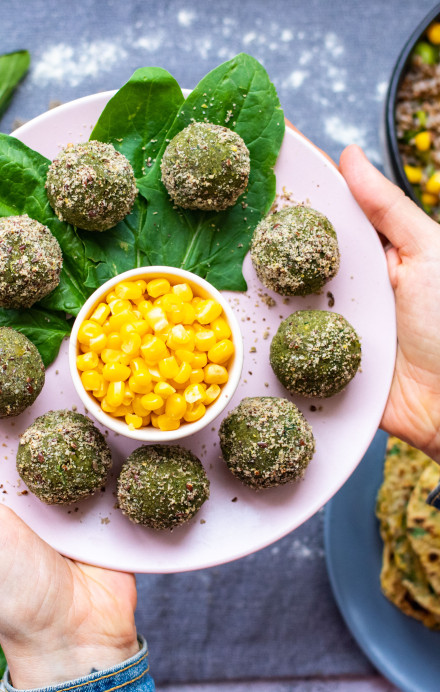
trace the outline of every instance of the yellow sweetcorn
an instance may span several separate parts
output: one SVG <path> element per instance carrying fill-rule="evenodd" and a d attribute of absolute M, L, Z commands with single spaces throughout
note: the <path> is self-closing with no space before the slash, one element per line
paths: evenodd
<path fill-rule="evenodd" d="M 414 141 L 416 148 L 420 151 L 429 151 L 431 144 L 431 136 L 428 131 L 424 131 L 419 133 L 414 137 Z"/>
<path fill-rule="evenodd" d="M 217 384 L 212 384 L 207 388 L 203 402 L 206 406 L 212 403 L 217 399 L 220 394 L 221 390 L 220 386 Z"/>
<path fill-rule="evenodd" d="M 234 352 L 234 346 L 231 340 L 227 339 L 219 341 L 208 351 L 208 359 L 213 363 L 218 364 L 222 364 L 226 362 L 230 359 Z"/>
<path fill-rule="evenodd" d="M 182 301 L 187 302 L 191 301 L 193 298 L 193 293 L 191 288 L 188 284 L 185 283 L 181 284 L 175 284 L 172 288 L 172 293 L 180 298 Z"/>
<path fill-rule="evenodd" d="M 158 278 L 148 282 L 142 279 L 135 281 L 122 281 L 95 307 L 90 318 L 81 325 L 77 363 L 85 387 L 99 402 L 104 411 L 125 421 L 131 430 L 150 425 L 164 430 L 177 430 L 182 423 L 191 423 L 203 417 L 207 407 L 217 399 L 221 392 L 221 387 L 228 379 L 226 364 L 234 353 L 231 331 L 219 303 L 212 299 L 194 295 L 191 287 L 185 283 L 171 285 L 166 278 Z"/>
<path fill-rule="evenodd" d="M 147 292 L 151 297 L 156 298 L 165 294 L 169 292 L 171 287 L 169 281 L 164 278 L 160 278 L 151 280 L 147 284 Z"/>
<path fill-rule="evenodd" d="M 103 377 L 110 382 L 124 381 L 128 379 L 131 374 L 131 370 L 128 366 L 121 363 L 106 363 L 103 368 Z"/>
<path fill-rule="evenodd" d="M 95 309 L 91 315 L 90 320 L 96 322 L 102 326 L 106 320 L 110 313 L 110 308 L 108 304 L 104 303 L 100 303 Z"/>
<path fill-rule="evenodd" d="M 124 399 L 125 393 L 125 383 L 122 381 L 114 381 L 109 383 L 107 391 L 105 398 L 108 405 L 114 407 L 115 409 L 122 405 Z"/>
<path fill-rule="evenodd" d="M 421 198 L 423 204 L 429 207 L 433 207 L 437 204 L 439 200 L 438 195 L 435 195 L 431 193 L 425 192 L 426 193 L 422 193 Z"/>
<path fill-rule="evenodd" d="M 421 182 L 422 177 L 423 173 L 422 168 L 417 166 L 405 165 L 404 168 L 405 173 L 410 183 L 417 184 Z"/>
<path fill-rule="evenodd" d="M 125 300 L 132 300 L 137 299 L 142 297 L 143 291 L 142 285 L 140 285 L 130 281 L 122 282 L 116 285 L 114 292 L 120 299 Z"/>
<path fill-rule="evenodd" d="M 186 411 L 187 407 L 187 403 L 184 396 L 178 393 L 174 393 L 167 398 L 165 405 L 165 414 L 171 418 L 180 420 L 184 415 Z"/>
<path fill-rule="evenodd" d="M 434 195 L 439 195 L 440 191 L 440 171 L 437 171 L 431 175 L 431 177 L 427 181 L 425 185 L 425 191 Z"/>
<path fill-rule="evenodd" d="M 97 368 L 99 362 L 99 358 L 96 352 L 88 351 L 85 353 L 77 356 L 76 362 L 78 370 L 83 371 L 92 370 Z"/>
<path fill-rule="evenodd" d="M 199 351 L 203 351 L 207 352 L 215 345 L 216 341 L 215 335 L 213 331 L 208 329 L 202 329 L 195 333 L 195 346 Z"/>
<path fill-rule="evenodd" d="M 223 310 L 221 305 L 217 302 L 211 299 L 203 300 L 195 307 L 196 318 L 200 324 L 204 325 L 208 324 L 220 316 Z"/>
<path fill-rule="evenodd" d="M 427 31 L 427 36 L 430 42 L 434 44 L 435 45 L 439 45 L 440 43 L 440 23 L 438 22 L 433 22 L 429 27 Z"/>
<path fill-rule="evenodd" d="M 155 384 L 154 389 L 154 393 L 159 395 L 164 399 L 166 399 L 177 391 L 172 385 L 165 381 L 161 380 Z"/>
<path fill-rule="evenodd" d="M 204 369 L 204 375 L 205 373 L 204 381 L 208 384 L 223 384 L 227 382 L 229 377 L 227 369 L 224 366 L 215 364 L 208 364 Z"/>
<path fill-rule="evenodd" d="M 211 329 L 213 330 L 217 340 L 219 341 L 223 339 L 228 339 L 231 335 L 231 330 L 226 320 L 222 317 L 218 317 L 218 318 L 212 321 L 210 325 Z"/>
<path fill-rule="evenodd" d="M 89 370 L 83 372 L 81 376 L 81 380 L 84 387 L 87 391 L 99 390 L 101 386 L 103 378 L 96 370 Z"/>
<path fill-rule="evenodd" d="M 187 406 L 187 409 L 184 415 L 184 420 L 189 423 L 194 422 L 202 418 L 206 411 L 206 406 L 200 402 L 196 402 L 198 403 L 191 404 Z"/>

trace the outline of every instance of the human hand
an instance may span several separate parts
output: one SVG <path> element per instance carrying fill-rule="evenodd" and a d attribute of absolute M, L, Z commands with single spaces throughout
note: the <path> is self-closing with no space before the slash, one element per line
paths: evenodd
<path fill-rule="evenodd" d="M 370 164 L 359 147 L 351 145 L 342 152 L 339 167 L 353 195 L 375 228 L 389 240 L 393 246 L 386 251 L 388 270 L 396 301 L 398 346 L 395 370 L 390 393 L 381 424 L 383 429 L 420 449 L 440 463 L 440 226 L 430 218 L 396 186 L 388 180 Z"/>
<path fill-rule="evenodd" d="M 42 540 L 10 509 L 0 505 L 0 642 L 5 653 L 13 686 L 22 689 L 43 687 L 90 674 L 93 668 L 100 670 L 113 666 L 136 654 L 139 649 L 134 620 L 134 612 L 136 605 L 136 589 L 134 575 L 89 566 L 63 557 Z"/>

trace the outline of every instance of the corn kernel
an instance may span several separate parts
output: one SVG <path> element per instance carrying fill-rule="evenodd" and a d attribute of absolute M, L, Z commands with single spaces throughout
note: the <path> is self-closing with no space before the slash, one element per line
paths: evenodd
<path fill-rule="evenodd" d="M 117 332 L 111 332 L 107 334 L 107 348 L 111 349 L 120 350 L 120 346 L 122 342 L 121 335 Z"/>
<path fill-rule="evenodd" d="M 137 429 L 141 428 L 143 424 L 143 420 L 141 416 L 139 416 L 134 413 L 129 413 L 125 415 L 125 421 L 131 430 L 132 429 Z"/>
<path fill-rule="evenodd" d="M 185 362 L 192 363 L 194 359 L 194 355 L 192 351 L 185 349 L 176 349 L 175 352 L 175 356 L 179 363 Z"/>
<path fill-rule="evenodd" d="M 151 333 L 151 329 L 148 324 L 146 320 L 141 319 L 137 318 L 125 323 L 121 326 L 120 333 L 122 339 L 123 339 L 134 333 L 135 333 L 142 337 L 149 332 Z"/>
<path fill-rule="evenodd" d="M 148 366 L 148 371 L 152 380 L 155 382 L 157 382 L 163 379 L 158 367 L 155 365 L 151 366 Z"/>
<path fill-rule="evenodd" d="M 109 319 L 109 326 L 111 331 L 119 331 L 124 323 L 129 322 L 133 320 L 133 314 L 130 310 L 126 310 L 112 315 Z"/>
<path fill-rule="evenodd" d="M 175 374 L 173 378 L 175 382 L 181 385 L 185 383 L 189 380 L 192 370 L 191 366 L 188 362 L 183 361 L 180 366 L 179 371 Z"/>
<path fill-rule="evenodd" d="M 160 408 L 164 405 L 164 401 L 162 397 L 156 394 L 151 392 L 151 393 L 145 395 L 141 397 L 141 402 L 145 409 L 149 411 L 155 411 Z"/>
<path fill-rule="evenodd" d="M 90 339 L 95 338 L 99 336 L 104 333 L 102 327 L 95 322 L 91 322 L 90 320 L 85 320 L 79 328 L 78 333 L 78 339 L 79 343 L 85 345 L 89 345 Z"/>
<path fill-rule="evenodd" d="M 81 381 L 85 389 L 88 391 L 98 390 L 102 383 L 102 376 L 95 370 L 89 370 L 83 372 L 81 376 Z"/>
<path fill-rule="evenodd" d="M 156 332 L 160 332 L 170 325 L 169 324 L 164 311 L 161 307 L 153 307 L 148 313 L 146 317 L 147 321 L 152 328 Z"/>
<path fill-rule="evenodd" d="M 204 329 L 195 333 L 195 345 L 198 350 L 203 351 L 208 351 L 216 344 L 216 339 L 213 331 L 211 330 Z"/>
<path fill-rule="evenodd" d="M 191 384 L 186 387 L 184 391 L 184 398 L 188 404 L 193 404 L 197 402 L 203 402 L 206 392 L 206 387 L 201 383 L 194 383 L 196 384 Z"/>
<path fill-rule="evenodd" d="M 113 301 L 118 299 L 114 291 L 112 291 L 108 293 L 105 299 L 107 303 L 108 304 L 109 304 Z"/>
<path fill-rule="evenodd" d="M 186 347 L 191 344 L 192 336 L 190 332 L 181 324 L 173 326 L 170 330 L 167 340 L 167 346 L 171 349 L 175 350 L 179 348 Z"/>
<path fill-rule="evenodd" d="M 205 352 L 200 352 L 194 351 L 192 365 L 194 369 L 200 368 L 204 368 L 207 364 L 208 360 L 207 355 Z"/>
<path fill-rule="evenodd" d="M 121 312 L 131 311 L 131 304 L 129 300 L 123 300 L 117 297 L 115 300 L 109 303 L 109 305 L 112 315 L 123 313 Z"/>
<path fill-rule="evenodd" d="M 122 405 L 131 405 L 135 397 L 135 394 L 130 390 L 131 389 L 126 387 L 125 393 L 123 398 Z"/>
<path fill-rule="evenodd" d="M 122 340 L 121 349 L 123 352 L 131 357 L 136 357 L 139 353 L 141 345 L 141 337 L 138 333 L 134 332 L 129 336 Z"/>
<path fill-rule="evenodd" d="M 147 284 L 147 290 L 148 294 L 154 298 L 161 296 L 169 292 L 171 287 L 169 281 L 163 278 L 160 278 L 151 280 Z"/>
<path fill-rule="evenodd" d="M 166 399 L 170 396 L 176 392 L 176 389 L 167 382 L 163 381 L 158 381 L 154 387 L 154 392 L 160 396 L 164 399 Z"/>
<path fill-rule="evenodd" d="M 208 405 L 214 402 L 218 397 L 221 391 L 221 389 L 218 384 L 212 384 L 207 388 L 204 399 L 204 404 Z"/>
<path fill-rule="evenodd" d="M 429 27 L 427 31 L 427 36 L 430 42 L 434 44 L 435 45 L 439 45 L 440 43 L 440 23 L 436 22 L 433 22 Z"/>
<path fill-rule="evenodd" d="M 417 167 L 408 165 L 405 165 L 404 168 L 405 173 L 410 183 L 417 184 L 421 182 L 423 172 L 421 167 Z"/>
<path fill-rule="evenodd" d="M 122 381 L 113 381 L 109 383 L 109 384 L 105 399 L 110 406 L 117 408 L 122 405 L 124 399 L 125 391 L 125 383 Z"/>
<path fill-rule="evenodd" d="M 150 372 L 139 372 L 131 376 L 128 381 L 128 385 L 131 391 L 137 394 L 147 394 L 151 392 L 153 388 Z"/>
<path fill-rule="evenodd" d="M 147 361 L 153 363 L 168 356 L 169 352 L 164 341 L 155 335 L 148 334 L 142 339 L 141 351 L 143 358 Z"/>
<path fill-rule="evenodd" d="M 111 363 L 121 363 L 128 366 L 128 359 L 126 355 L 122 353 L 122 351 L 114 349 L 107 348 L 103 349 L 100 355 L 101 359 L 104 364 Z"/>
<path fill-rule="evenodd" d="M 189 423 L 194 422 L 202 418 L 206 411 L 206 408 L 204 404 L 200 402 L 189 405 L 188 406 L 186 411 L 183 417 L 185 421 Z"/>
<path fill-rule="evenodd" d="M 107 337 L 103 332 L 101 334 L 89 340 L 89 346 L 90 350 L 98 353 L 102 351 L 106 347 L 107 343 Z"/>
<path fill-rule="evenodd" d="M 109 335 L 107 334 L 111 333 L 111 328 L 109 319 L 108 319 L 103 322 L 102 327 L 104 334 Z"/>
<path fill-rule="evenodd" d="M 429 151 L 431 144 L 431 137 L 429 131 L 424 131 L 419 133 L 414 137 L 414 141 L 416 148 L 420 151 Z"/>
<path fill-rule="evenodd" d="M 147 373 L 148 375 L 148 367 L 144 359 L 140 357 L 136 357 L 138 358 L 133 358 L 130 362 L 130 366 L 133 374 L 143 373 Z"/>
<path fill-rule="evenodd" d="M 127 414 L 132 413 L 132 405 L 126 406 L 122 404 L 121 405 L 117 407 L 115 411 L 112 414 L 113 416 L 118 417 L 125 417 Z"/>
<path fill-rule="evenodd" d="M 100 400 L 104 398 L 107 392 L 109 383 L 102 376 L 101 381 L 101 385 L 99 389 L 95 390 L 93 390 L 93 395 L 95 398 Z"/>
<path fill-rule="evenodd" d="M 211 299 L 209 299 L 199 303 L 195 309 L 196 317 L 199 323 L 205 325 L 209 323 L 217 318 L 222 314 L 223 310 L 221 305 L 217 302 Z"/>
<path fill-rule="evenodd" d="M 182 301 L 187 302 L 191 301 L 193 297 L 193 293 L 191 287 L 185 283 L 180 284 L 175 284 L 172 288 L 172 292 L 182 300 Z"/>
<path fill-rule="evenodd" d="M 203 382 L 204 378 L 204 373 L 203 369 L 199 368 L 192 370 L 189 379 L 190 383 L 194 384 L 195 383 L 199 383 Z"/>
<path fill-rule="evenodd" d="M 133 282 L 126 281 L 128 282 L 121 282 L 117 284 L 114 290 L 118 298 L 125 300 L 131 300 L 141 298 L 143 293 L 142 286 Z"/>
<path fill-rule="evenodd" d="M 224 339 L 228 339 L 231 335 L 231 330 L 226 320 L 222 317 L 219 317 L 211 322 L 210 326 L 212 330 L 213 330 L 217 340 L 219 341 Z"/>
<path fill-rule="evenodd" d="M 140 396 L 135 396 L 132 403 L 133 412 L 137 415 L 142 417 L 143 418 L 149 416 L 150 412 L 150 411 L 143 406 Z"/>
<path fill-rule="evenodd" d="M 160 360 L 158 364 L 159 371 L 163 379 L 164 378 L 173 378 L 179 371 L 179 366 L 174 356 L 171 356 Z"/>
<path fill-rule="evenodd" d="M 101 407 L 104 412 L 108 413 L 112 413 L 118 408 L 115 406 L 111 406 L 108 402 L 106 398 L 107 397 L 104 397 L 101 402 Z"/>
<path fill-rule="evenodd" d="M 130 377 L 131 373 L 131 369 L 126 365 L 119 363 L 106 363 L 103 369 L 103 373 L 104 378 L 110 382 L 125 381 Z"/>
<path fill-rule="evenodd" d="M 159 427 L 158 422 L 158 418 L 160 417 L 156 414 L 152 412 L 151 411 L 150 417 L 151 423 L 153 427 L 157 428 Z"/>
<path fill-rule="evenodd" d="M 78 355 L 76 360 L 77 368 L 81 371 L 92 370 L 97 368 L 99 362 L 99 358 L 96 352 L 89 351 L 83 354 Z"/>
<path fill-rule="evenodd" d="M 205 375 L 204 379 L 207 384 L 222 384 L 227 382 L 229 377 L 227 369 L 224 366 L 215 364 L 209 364 L 204 368 L 204 373 Z"/>
<path fill-rule="evenodd" d="M 137 308 L 138 310 L 145 319 L 152 308 L 153 306 L 150 300 L 143 300 L 137 303 Z"/>
<path fill-rule="evenodd" d="M 102 326 L 110 313 L 110 308 L 108 304 L 104 303 L 100 303 L 93 312 L 91 316 L 90 315 L 90 320 L 94 321 Z"/>
<path fill-rule="evenodd" d="M 425 185 L 425 191 L 438 196 L 440 192 L 440 171 L 437 171 L 428 179 Z"/>
<path fill-rule="evenodd" d="M 438 196 L 431 193 L 422 193 L 421 198 L 423 204 L 430 207 L 436 206 L 439 200 Z"/>
<path fill-rule="evenodd" d="M 180 394 L 174 393 L 167 398 L 165 405 L 165 414 L 169 417 L 175 419 L 181 419 L 184 415 L 186 411 L 187 407 L 187 403 L 184 397 Z"/>
<path fill-rule="evenodd" d="M 157 421 L 158 426 L 160 430 L 164 431 L 168 431 L 177 430 L 180 426 L 180 419 L 175 419 L 171 418 L 165 414 L 163 414 L 158 416 Z"/>
<path fill-rule="evenodd" d="M 189 325 L 193 324 L 196 318 L 196 315 L 194 307 L 189 303 L 184 303 L 183 307 L 182 316 L 182 324 L 187 325 Z"/>
<path fill-rule="evenodd" d="M 230 359 L 234 352 L 234 346 L 232 342 L 228 338 L 218 342 L 208 351 L 208 359 L 212 362 L 216 364 L 222 364 L 226 362 Z"/>

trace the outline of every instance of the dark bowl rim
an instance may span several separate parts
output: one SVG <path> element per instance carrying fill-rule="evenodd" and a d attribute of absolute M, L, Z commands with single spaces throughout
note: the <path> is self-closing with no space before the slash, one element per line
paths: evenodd
<path fill-rule="evenodd" d="M 411 34 L 405 43 L 394 66 L 387 91 L 385 103 L 385 139 L 389 155 L 390 163 L 393 175 L 397 183 L 405 192 L 410 197 L 421 207 L 421 203 L 415 194 L 412 187 L 407 178 L 405 173 L 396 135 L 395 120 L 395 109 L 397 93 L 406 71 L 412 51 L 416 44 L 422 37 L 429 25 L 438 17 L 440 18 L 440 4 L 437 4 L 422 20 Z"/>

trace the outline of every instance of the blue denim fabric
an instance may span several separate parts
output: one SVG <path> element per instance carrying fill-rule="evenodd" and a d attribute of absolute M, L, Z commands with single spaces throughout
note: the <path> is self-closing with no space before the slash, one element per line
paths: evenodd
<path fill-rule="evenodd" d="M 107 692 L 122 689 L 126 692 L 154 692 L 155 688 L 154 682 L 149 673 L 148 652 L 146 640 L 139 636 L 140 651 L 126 661 L 106 670 L 92 673 L 84 677 L 43 688 L 35 688 L 26 692 Z M 1 686 L 8 692 L 16 692 L 16 688 L 10 684 L 8 669 L 6 669 Z"/>

